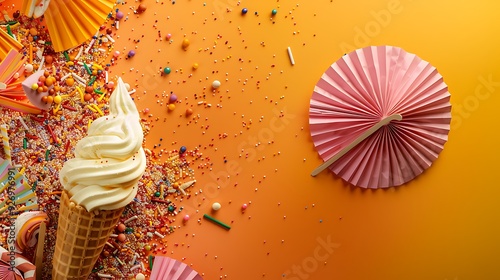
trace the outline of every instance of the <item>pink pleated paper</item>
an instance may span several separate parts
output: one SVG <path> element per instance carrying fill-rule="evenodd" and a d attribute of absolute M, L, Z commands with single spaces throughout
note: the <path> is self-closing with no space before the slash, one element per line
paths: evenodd
<path fill-rule="evenodd" d="M 154 260 L 153 266 L 150 278 L 152 280 L 203 280 L 199 273 L 195 271 L 186 264 L 171 258 L 160 256 L 156 256 Z"/>
<path fill-rule="evenodd" d="M 448 138 L 451 119 L 450 93 L 442 77 L 434 67 L 414 54 L 408 53 L 401 48 L 390 46 L 371 46 L 354 51 L 344 56 L 328 68 L 316 85 L 310 103 L 309 122 L 313 142 L 321 158 L 326 161 L 383 118 L 393 114 L 401 114 L 404 118 L 400 121 L 394 121 L 381 128 L 347 153 L 329 167 L 331 171 L 353 185 L 365 188 L 384 188 L 401 185 L 413 179 L 430 166 L 442 150 Z"/>

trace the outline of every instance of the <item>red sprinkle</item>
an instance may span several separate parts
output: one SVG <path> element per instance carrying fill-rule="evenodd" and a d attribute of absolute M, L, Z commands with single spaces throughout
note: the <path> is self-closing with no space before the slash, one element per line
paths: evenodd
<path fill-rule="evenodd" d="M 165 203 L 169 204 L 170 202 L 169 201 L 161 200 L 153 198 L 151 198 L 151 201 L 154 202 Z"/>
<path fill-rule="evenodd" d="M 38 122 L 43 122 L 44 120 L 45 119 L 34 117 L 36 116 L 30 116 L 30 118 Z"/>
<path fill-rule="evenodd" d="M 63 103 L 62 107 L 68 110 L 73 111 L 77 111 L 77 109 L 68 105 L 64 105 Z"/>
<path fill-rule="evenodd" d="M 55 143 L 58 143 L 58 140 L 52 129 L 48 124 L 47 127 L 47 128 L 53 139 Z"/>
<path fill-rule="evenodd" d="M 30 139 L 34 139 L 35 140 L 39 138 L 37 136 L 26 133 L 25 132 L 25 136 Z"/>

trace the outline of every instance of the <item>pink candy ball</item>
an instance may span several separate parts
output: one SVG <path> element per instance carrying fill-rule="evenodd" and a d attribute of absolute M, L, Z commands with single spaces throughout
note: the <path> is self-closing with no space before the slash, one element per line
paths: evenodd
<path fill-rule="evenodd" d="M 111 89 L 114 87 L 114 82 L 110 81 L 111 82 L 108 82 L 107 86 L 110 90 Z"/>
<path fill-rule="evenodd" d="M 241 207 L 242 210 L 246 210 L 248 206 L 247 204 L 243 204 Z"/>
<path fill-rule="evenodd" d="M 178 98 L 177 97 L 175 94 L 171 94 L 169 98 L 169 103 L 173 103 L 176 102 Z"/>
<path fill-rule="evenodd" d="M 190 218 L 190 216 L 189 215 L 185 215 L 183 219 L 184 222 L 187 222 Z"/>
<path fill-rule="evenodd" d="M 120 11 L 116 12 L 116 19 L 120 20 L 121 19 L 124 17 L 124 13 Z"/>

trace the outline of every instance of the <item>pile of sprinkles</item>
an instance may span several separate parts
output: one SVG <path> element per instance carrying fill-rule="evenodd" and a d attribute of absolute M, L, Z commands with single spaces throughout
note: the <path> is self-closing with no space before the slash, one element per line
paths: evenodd
<path fill-rule="evenodd" d="M 2 24 L 23 47 L 20 53 L 26 58 L 25 78 L 42 68 L 44 72 L 32 88 L 40 93 L 47 92 L 42 101 L 50 105 L 50 109 L 36 115 L 24 113 L 1 107 L 3 130 L 11 138 L 6 138 L 10 150 L 1 149 L 0 158 L 9 159 L 18 172 L 23 174 L 32 191 L 36 196 L 36 209 L 47 213 L 49 218 L 44 249 L 43 279 L 50 279 L 52 258 L 56 236 L 60 194 L 62 189 L 57 173 L 65 161 L 73 157 L 73 150 L 77 142 L 86 135 L 87 130 L 92 121 L 108 113 L 108 100 L 117 78 L 111 75 L 110 67 L 116 63 L 119 52 L 113 50 L 113 30 L 118 29 L 117 22 L 111 17 L 89 41 L 62 53 L 53 52 L 45 24 L 39 19 L 32 19 L 14 12 L 13 19 Z M 176 224 L 176 218 L 183 210 L 182 201 L 189 198 L 191 187 L 196 184 L 195 169 L 203 169 L 208 161 L 197 148 L 191 149 L 182 146 L 172 151 L 162 150 L 160 157 L 167 159 L 162 161 L 153 151 L 146 149 L 147 163 L 146 171 L 139 183 L 138 195 L 125 209 L 120 223 L 107 243 L 89 279 L 140 279 L 149 275 L 152 265 L 153 256 L 158 253 L 166 254 L 167 237 L 183 224 L 181 218 Z M 6 248 L 8 230 L 13 222 L 11 218 L 12 212 L 3 211 L 0 215 L 1 229 L 0 244 Z M 144 118 L 140 120 L 146 137 L 150 128 L 150 122 Z M 33 248 L 23 253 L 29 258 L 34 254 Z M 0 199 L 6 201 L 6 193 Z M 22 211 L 21 206 L 14 211 Z"/>

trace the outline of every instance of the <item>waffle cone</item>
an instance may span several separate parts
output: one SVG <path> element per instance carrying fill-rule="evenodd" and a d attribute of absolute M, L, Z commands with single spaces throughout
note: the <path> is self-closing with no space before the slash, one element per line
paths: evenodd
<path fill-rule="evenodd" d="M 67 193 L 63 192 L 61 199 L 56 240 L 56 245 L 53 260 L 52 279 L 57 280 L 64 280 L 79 279 L 86 280 L 89 276 L 104 247 L 120 218 L 124 208 L 113 210 L 102 210 L 97 214 L 93 212 L 89 212 L 83 207 L 71 202 Z"/>

